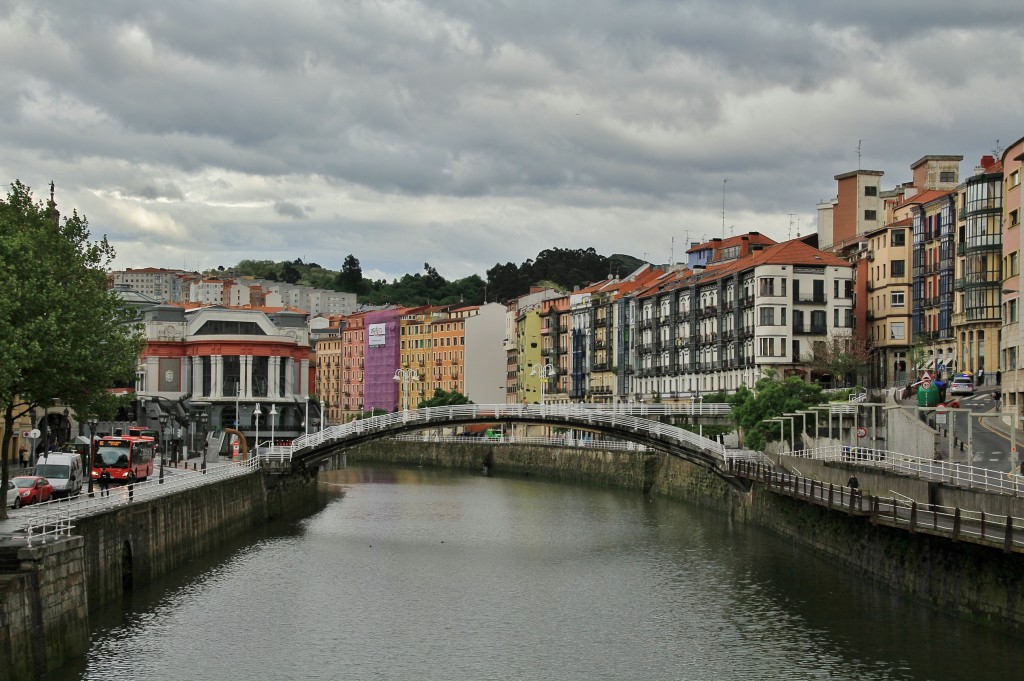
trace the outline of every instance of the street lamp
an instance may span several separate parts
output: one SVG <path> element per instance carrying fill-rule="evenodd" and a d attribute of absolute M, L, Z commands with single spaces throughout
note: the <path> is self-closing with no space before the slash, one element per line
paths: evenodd
<path fill-rule="evenodd" d="M 272 434 L 271 439 L 270 448 L 269 452 L 272 453 L 275 445 L 275 439 L 276 417 L 278 413 L 276 409 L 276 404 L 272 404 L 271 410 L 268 415 L 270 419 L 272 430 Z"/>
<path fill-rule="evenodd" d="M 551 363 L 546 363 L 539 368 L 535 365 L 531 368 L 530 375 L 533 376 L 539 376 L 541 380 L 541 392 L 540 405 L 543 406 L 545 402 L 545 387 L 548 378 L 556 375 L 555 369 Z"/>
<path fill-rule="evenodd" d="M 205 475 L 207 464 L 206 456 L 207 458 L 207 427 L 209 416 L 205 411 L 200 413 L 199 418 L 201 430 L 203 434 L 203 452 L 202 469 Z"/>
<path fill-rule="evenodd" d="M 320 431 L 322 432 L 325 426 L 327 420 L 324 412 L 325 408 L 325 402 L 322 398 L 320 401 Z"/>
<path fill-rule="evenodd" d="M 403 410 L 408 412 L 409 384 L 410 380 L 417 381 L 419 380 L 416 370 L 411 368 L 407 369 L 397 368 L 393 378 L 397 382 L 401 382 L 403 387 Z"/>
<path fill-rule="evenodd" d="M 158 419 L 160 426 L 160 458 L 159 483 L 163 485 L 164 479 L 164 468 L 165 454 L 164 450 L 165 434 L 165 430 L 168 419 L 168 413 L 161 411 L 158 417 Z"/>
<path fill-rule="evenodd" d="M 309 432 L 308 426 L 309 420 L 309 396 L 307 393 L 305 396 L 305 416 L 303 424 L 304 431 L 304 435 L 308 436 Z"/>
<path fill-rule="evenodd" d="M 90 444 L 89 451 L 87 455 L 86 472 L 88 483 L 87 493 L 89 497 L 94 497 L 93 486 L 92 470 L 93 456 L 93 450 L 95 446 L 96 435 L 98 426 L 98 420 L 95 416 L 87 420 L 90 428 Z"/>
<path fill-rule="evenodd" d="M 254 451 L 256 456 L 258 457 L 258 453 L 259 421 L 262 414 L 260 403 L 257 403 L 253 412 L 253 415 L 255 419 L 255 436 Z M 308 406 L 308 400 L 307 403 Z"/>

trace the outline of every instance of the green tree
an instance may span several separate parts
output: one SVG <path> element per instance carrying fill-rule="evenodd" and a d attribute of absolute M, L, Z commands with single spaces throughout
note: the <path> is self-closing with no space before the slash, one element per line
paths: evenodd
<path fill-rule="evenodd" d="M 49 202 L 36 202 L 27 186 L 15 181 L 0 207 L 0 289 L 5 292 L 0 298 L 0 410 L 5 428 L 0 449 L 3 488 L 9 477 L 8 465 L 14 422 L 35 406 L 50 406 L 59 398 L 81 419 L 108 409 L 108 388 L 131 382 L 144 341 L 135 313 L 106 283 L 106 271 L 114 260 L 114 251 L 105 238 L 91 242 L 87 219 L 75 212 L 61 221 L 51 194 Z M 0 504 L 0 518 L 6 517 L 6 504 Z"/>
<path fill-rule="evenodd" d="M 359 260 L 353 255 L 349 254 L 344 260 L 341 270 L 336 279 L 336 286 L 341 291 L 353 293 L 362 293 L 364 288 L 362 271 Z"/>
<path fill-rule="evenodd" d="M 781 424 L 766 420 L 786 413 L 790 413 L 822 403 L 825 399 L 819 385 L 806 382 L 796 375 L 783 380 L 778 379 L 774 373 L 768 373 L 757 381 L 753 391 L 745 386 L 740 386 L 736 392 L 728 397 L 728 401 L 733 407 L 733 419 L 739 429 L 745 447 L 763 452 L 766 442 L 781 439 Z"/>
<path fill-rule="evenodd" d="M 435 389 L 434 395 L 430 399 L 419 402 L 419 407 L 431 407 L 469 404 L 473 403 L 466 396 L 457 391 L 448 392 L 441 389 Z"/>

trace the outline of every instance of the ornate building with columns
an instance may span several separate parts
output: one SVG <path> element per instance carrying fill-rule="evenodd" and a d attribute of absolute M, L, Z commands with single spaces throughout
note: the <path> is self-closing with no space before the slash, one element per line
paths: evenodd
<path fill-rule="evenodd" d="M 147 343 L 140 359 L 136 395 L 145 408 L 140 409 L 139 423 L 154 428 L 161 412 L 171 415 L 170 440 L 190 443 L 200 413 L 207 413 L 209 432 L 238 427 L 252 443 L 258 427 L 260 442 L 267 442 L 272 434 L 277 442 L 287 442 L 305 431 L 306 396 L 310 393 L 311 354 L 306 312 L 283 308 L 231 308 L 219 306 L 186 307 L 177 305 L 158 305 L 142 311 Z M 259 422 L 255 416 L 259 404 Z"/>

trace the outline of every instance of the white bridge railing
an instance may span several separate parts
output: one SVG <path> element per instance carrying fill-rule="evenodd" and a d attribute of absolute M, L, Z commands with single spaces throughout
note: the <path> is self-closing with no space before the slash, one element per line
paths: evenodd
<path fill-rule="evenodd" d="M 508 404 L 486 405 L 456 405 L 404 411 L 353 421 L 301 436 L 293 441 L 290 449 L 293 456 L 297 453 L 326 444 L 360 438 L 364 435 L 406 428 L 424 428 L 454 426 L 465 423 L 511 420 L 552 421 L 554 425 L 589 427 L 622 431 L 625 440 L 628 433 L 641 433 L 646 437 L 663 440 L 703 454 L 723 467 L 725 463 L 725 445 L 683 429 L 644 417 L 658 413 L 727 414 L 730 406 L 717 404 L 671 405 L 693 407 L 690 411 L 661 411 L 666 405 L 655 405 L 621 403 L 616 405 L 573 404 L 557 405 L 530 405 Z"/>
<path fill-rule="evenodd" d="M 896 472 L 947 483 L 963 487 L 1024 496 L 1024 476 L 961 463 L 920 458 L 885 450 L 837 445 L 827 447 L 789 452 L 785 455 L 818 460 L 868 465 Z"/>

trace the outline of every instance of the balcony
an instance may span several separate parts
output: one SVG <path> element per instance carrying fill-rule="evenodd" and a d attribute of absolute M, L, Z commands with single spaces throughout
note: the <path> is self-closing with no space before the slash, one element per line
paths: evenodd
<path fill-rule="evenodd" d="M 540 331 L 541 335 L 548 335 L 550 332 L 550 327 L 546 326 L 543 326 Z"/>
<path fill-rule="evenodd" d="M 594 323 L 595 327 L 606 327 L 608 324 L 608 318 L 605 316 L 602 316 L 595 318 Z"/>
<path fill-rule="evenodd" d="M 812 294 L 799 293 L 801 294 L 794 293 L 793 298 L 793 302 L 796 304 L 827 304 L 827 296 L 823 294 Z"/>
<path fill-rule="evenodd" d="M 806 325 L 794 324 L 792 330 L 795 335 L 827 335 L 827 325 Z"/>
<path fill-rule="evenodd" d="M 754 305 L 754 296 L 750 295 L 743 295 L 738 298 L 739 305 L 743 307 L 750 307 Z"/>
<path fill-rule="evenodd" d="M 640 329 L 649 329 L 653 328 L 653 319 L 644 319 L 640 321 L 639 326 Z"/>
<path fill-rule="evenodd" d="M 601 362 L 594 362 L 592 365 L 592 371 L 608 371 L 610 365 L 606 360 Z"/>

